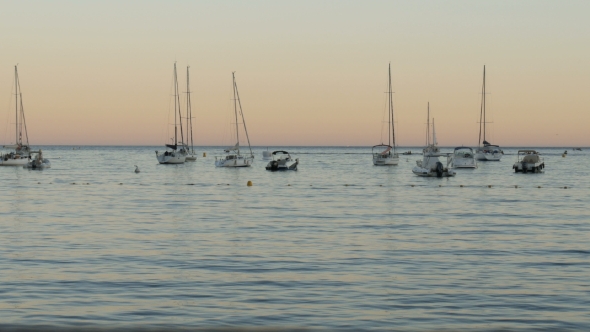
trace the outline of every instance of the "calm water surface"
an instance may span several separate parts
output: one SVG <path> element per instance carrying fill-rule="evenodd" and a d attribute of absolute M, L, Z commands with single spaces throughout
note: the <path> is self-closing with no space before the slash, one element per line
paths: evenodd
<path fill-rule="evenodd" d="M 0 169 L 0 326 L 195 327 L 265 326 L 362 330 L 517 329 L 590 330 L 590 213 L 587 200 L 590 196 L 589 151 L 570 152 L 566 158 L 560 157 L 564 149 L 544 149 L 546 174 L 513 174 L 516 149 L 506 149 L 502 162 L 481 163 L 477 170 L 458 170 L 458 176 L 449 179 L 419 178 L 410 172 L 420 155 L 403 156 L 398 167 L 372 167 L 370 148 L 288 148 L 300 161 L 300 171 L 275 173 L 265 171 L 260 148 L 255 148 L 255 167 L 244 169 L 215 169 L 213 156 L 222 148 L 198 147 L 199 157 L 206 151 L 207 157 L 179 166 L 157 165 L 154 147 L 44 147 L 44 155 L 52 160 L 53 169 L 39 171 L 5 167 Z M 141 173 L 135 174 L 133 165 L 139 165 Z"/>

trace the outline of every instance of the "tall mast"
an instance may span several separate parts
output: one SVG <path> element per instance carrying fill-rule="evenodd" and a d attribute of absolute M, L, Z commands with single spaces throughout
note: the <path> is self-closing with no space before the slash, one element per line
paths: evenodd
<path fill-rule="evenodd" d="M 174 127 L 175 134 L 174 139 L 174 145 L 176 148 L 177 144 L 177 121 L 176 117 L 177 103 L 177 78 L 176 65 L 176 61 L 174 64 L 174 100 L 175 104 L 174 113 L 174 122 L 175 120 Z"/>
<path fill-rule="evenodd" d="M 485 64 L 484 66 L 483 75 L 482 94 L 480 110 L 480 122 L 479 141 L 478 146 L 481 146 L 482 140 L 482 125 L 483 127 L 483 139 L 485 142 Z"/>
<path fill-rule="evenodd" d="M 17 66 L 15 66 L 15 117 L 16 121 L 15 126 L 15 144 L 19 144 L 19 132 L 18 128 L 19 122 L 18 101 L 19 97 L 18 84 L 18 75 Z"/>
<path fill-rule="evenodd" d="M 243 113 L 241 103 L 241 101 L 239 97 L 239 93 L 237 87 L 237 85 L 234 79 L 234 83 L 235 93 L 237 97 L 237 101 L 239 106 L 241 116 L 244 127 L 245 132 L 249 148 L 251 156 L 253 157 L 253 153 L 252 152 L 248 134 L 244 116 Z M 237 120 L 237 116 L 236 114 L 236 118 Z"/>
<path fill-rule="evenodd" d="M 234 101 L 235 124 L 236 130 L 236 134 L 238 151 L 238 156 L 239 154 L 239 131 L 238 126 L 237 107 L 237 88 L 235 80 L 235 72 L 232 72 L 233 87 Z"/>
<path fill-rule="evenodd" d="M 430 131 L 429 133 L 430 128 L 429 113 L 429 101 L 428 103 L 427 120 L 427 146 L 430 145 Z"/>
<path fill-rule="evenodd" d="M 191 94 L 190 87 L 189 70 L 190 66 L 187 66 L 187 139 L 188 141 L 189 131 L 189 123 L 190 125 L 190 135 L 191 151 L 194 151 L 193 142 L 192 121 L 192 112 L 190 94 Z"/>
<path fill-rule="evenodd" d="M 181 142 L 184 143 L 183 131 L 182 124 L 182 119 L 180 101 L 180 97 L 178 83 L 177 76 L 176 63 L 175 61 L 174 68 L 174 73 L 175 95 L 175 114 L 177 110 L 178 111 L 178 115 L 179 125 L 181 133 Z M 177 145 L 177 137 L 176 130 L 177 132 L 176 119 L 176 113 L 175 115 L 175 145 Z"/>

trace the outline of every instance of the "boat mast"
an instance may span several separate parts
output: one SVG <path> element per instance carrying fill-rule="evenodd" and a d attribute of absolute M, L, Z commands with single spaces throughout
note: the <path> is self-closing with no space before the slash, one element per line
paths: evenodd
<path fill-rule="evenodd" d="M 192 112 L 190 94 L 191 93 L 190 89 L 189 70 L 190 66 L 187 66 L 187 141 L 188 139 L 189 132 L 188 128 L 190 123 L 190 135 L 191 151 L 194 152 L 193 140 L 192 123 Z"/>
<path fill-rule="evenodd" d="M 429 103 L 428 101 L 427 116 L 427 146 L 430 145 L 430 131 L 429 133 L 430 128 L 429 113 L 430 113 L 429 108 Z"/>
<path fill-rule="evenodd" d="M 483 127 L 483 141 L 485 141 L 485 89 L 485 66 L 484 64 L 483 77 L 482 92 L 482 96 L 480 110 L 480 126 L 479 137 L 479 141 L 478 145 L 481 146 L 482 140 L 482 125 Z"/>
<path fill-rule="evenodd" d="M 233 89 L 234 99 L 234 105 L 235 121 L 236 133 L 237 143 L 236 143 L 238 154 L 239 156 L 239 131 L 238 126 L 237 107 L 237 88 L 235 80 L 235 72 L 232 72 Z"/>
<path fill-rule="evenodd" d="M 18 109 L 19 111 L 18 104 L 19 95 L 18 86 L 18 75 L 17 66 L 15 66 L 15 116 L 16 120 L 15 127 L 15 144 L 19 144 L 19 132 L 18 127 L 19 123 L 18 118 L 19 120 L 19 114 Z"/>
<path fill-rule="evenodd" d="M 176 113 L 177 109 L 178 111 L 179 125 L 181 133 L 181 142 L 184 143 L 183 133 L 182 122 L 181 109 L 180 104 L 178 83 L 177 76 L 176 61 L 174 64 L 174 74 L 175 96 L 175 147 L 177 144 L 177 130 Z"/>
<path fill-rule="evenodd" d="M 393 104 L 392 97 L 393 91 L 392 93 L 391 72 L 391 65 L 389 62 L 389 69 L 388 67 L 389 77 L 389 104 L 390 130 L 391 134 L 390 135 L 390 146 L 393 146 L 394 152 L 395 155 L 396 142 L 395 144 L 395 132 L 394 123 Z"/>
<path fill-rule="evenodd" d="M 237 88 L 237 84 L 235 82 L 235 77 L 234 79 L 234 83 L 235 93 L 237 97 L 237 101 L 239 106 L 241 116 L 244 127 L 245 132 L 247 139 L 248 144 L 251 156 L 253 157 L 253 152 L 252 152 L 246 125 L 245 120 L 242 109 L 240 97 L 239 99 L 239 93 Z M 236 130 L 237 128 L 237 113 L 236 115 Z"/>

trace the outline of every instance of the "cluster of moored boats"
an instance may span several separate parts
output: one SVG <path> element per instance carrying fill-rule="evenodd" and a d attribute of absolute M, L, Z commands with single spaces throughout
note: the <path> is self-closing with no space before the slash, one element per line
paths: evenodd
<path fill-rule="evenodd" d="M 463 146 L 455 148 L 453 153 L 442 153 L 439 149 L 436 137 L 434 119 L 430 120 L 430 107 L 428 102 L 426 145 L 422 152 L 422 160 L 418 160 L 412 171 L 416 175 L 424 177 L 451 177 L 457 174 L 454 169 L 467 168 L 477 168 L 477 161 L 500 161 L 504 153 L 500 147 L 489 143 L 486 139 L 486 116 L 485 67 L 484 65 L 480 119 L 479 143 L 477 149 Z M 180 164 L 197 159 L 193 144 L 192 121 L 190 90 L 189 66 L 186 75 L 186 86 L 187 92 L 185 117 L 182 116 L 177 71 L 174 63 L 174 140 L 167 145 L 164 152 L 156 151 L 156 158 L 160 164 Z M 44 158 L 42 150 L 32 151 L 29 145 L 17 67 L 15 65 L 15 96 L 16 130 L 15 145 L 3 146 L 14 151 L 0 155 L 0 166 L 21 166 L 32 169 L 43 169 L 51 167 L 50 161 Z M 224 150 L 226 155 L 215 157 L 215 167 L 250 167 L 254 160 L 234 73 L 232 73 L 236 144 Z M 377 166 L 394 166 L 399 164 L 399 154 L 396 150 L 391 77 L 391 66 L 389 66 L 388 101 L 388 144 L 382 143 L 372 147 L 373 164 Z M 544 171 L 545 165 L 540 153 L 534 150 L 518 150 L 516 163 L 512 166 L 515 172 L 530 173 L 539 173 Z M 297 170 L 299 159 L 293 159 L 287 151 L 280 150 L 275 152 L 263 151 L 263 160 L 269 160 L 266 169 L 270 171 Z M 239 132 L 240 119 L 248 146 L 248 153 L 241 153 Z M 401 155 L 412 155 L 409 150 Z M 187 119 L 184 128 L 182 118 Z M 443 164 L 440 158 L 446 158 Z"/>

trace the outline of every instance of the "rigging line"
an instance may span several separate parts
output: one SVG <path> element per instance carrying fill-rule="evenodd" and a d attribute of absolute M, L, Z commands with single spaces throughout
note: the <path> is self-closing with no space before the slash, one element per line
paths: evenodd
<path fill-rule="evenodd" d="M 184 144 L 182 121 L 181 107 L 180 100 L 180 96 L 179 92 L 177 75 L 176 66 L 176 62 L 174 66 L 175 87 L 175 114 L 177 109 L 178 111 L 179 121 L 179 125 L 181 133 L 181 140 Z M 176 139 L 177 141 L 176 135 L 175 133 L 175 145 L 177 144 Z M 175 122 L 176 120 L 176 114 L 175 116 Z M 175 131 L 176 133 L 176 129 L 175 127 Z"/>

